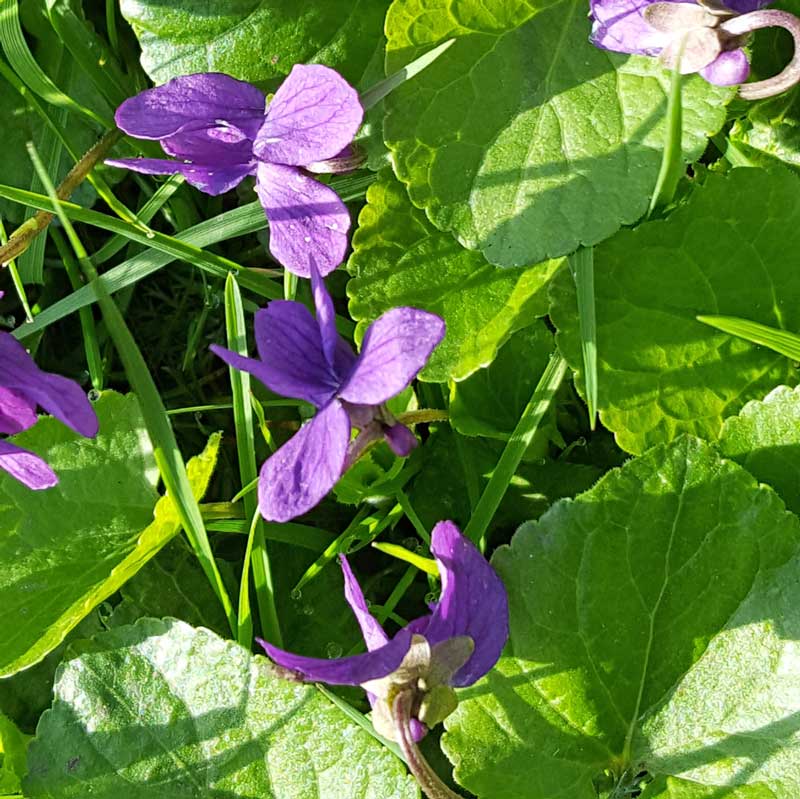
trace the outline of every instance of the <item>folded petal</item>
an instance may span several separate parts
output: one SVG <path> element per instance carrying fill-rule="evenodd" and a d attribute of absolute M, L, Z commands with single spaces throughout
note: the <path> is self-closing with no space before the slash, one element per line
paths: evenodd
<path fill-rule="evenodd" d="M 384 436 L 389 446 L 396 455 L 400 457 L 407 457 L 418 444 L 417 438 L 411 430 L 403 424 L 398 423 L 384 428 Z"/>
<path fill-rule="evenodd" d="M 713 62 L 701 70 L 699 74 L 710 83 L 721 86 L 738 85 L 746 81 L 750 71 L 750 66 L 743 49 L 738 49 L 721 53 Z"/>
<path fill-rule="evenodd" d="M 387 676 L 398 668 L 409 649 L 411 644 L 411 635 L 405 631 L 401 631 L 390 641 L 379 648 L 369 652 L 353 656 L 335 659 L 312 658 L 293 654 L 278 648 L 261 639 L 257 639 L 272 660 L 281 667 L 297 672 L 305 680 L 311 682 L 323 682 L 336 685 L 357 685 Z"/>
<path fill-rule="evenodd" d="M 353 573 L 345 556 L 340 555 L 340 562 L 344 577 L 344 584 L 345 598 L 353 611 L 361 630 L 368 650 L 373 651 L 385 645 L 389 639 L 379 622 L 370 613 L 362 591 Z"/>
<path fill-rule="evenodd" d="M 654 0 L 591 0 L 590 4 L 592 23 L 591 41 L 595 46 L 611 51 L 634 54 L 657 55 L 671 40 L 671 35 L 657 30 L 646 22 L 643 15 L 644 11 Z M 670 2 L 679 0 L 666 0 Z"/>
<path fill-rule="evenodd" d="M 46 372 L 39 368 L 21 344 L 9 334 L 0 332 L 0 386 L 20 394 L 31 403 L 36 403 L 47 412 L 83 436 L 94 437 L 98 430 L 98 422 L 94 410 L 85 393 L 78 384 L 62 376 Z"/>
<path fill-rule="evenodd" d="M 313 258 L 322 277 L 331 272 L 343 261 L 347 250 L 350 219 L 346 206 L 332 189 L 313 179 L 296 168 L 260 162 L 257 169 L 256 191 L 269 221 L 270 233 L 270 250 L 275 259 L 292 272 L 302 277 L 310 277 L 309 258 Z"/>
<path fill-rule="evenodd" d="M 34 425 L 38 418 L 36 412 L 36 405 L 20 393 L 0 387 L 0 434 L 14 434 L 27 429 Z"/>
<path fill-rule="evenodd" d="M 142 92 L 122 103 L 116 111 L 115 118 L 118 127 L 128 134 L 138 138 L 161 139 L 174 135 L 189 126 L 205 125 L 223 128 L 229 124 L 241 129 L 251 140 L 255 137 L 265 118 L 265 95 L 253 85 L 221 73 L 198 73 L 175 78 L 162 85 Z"/>
<path fill-rule="evenodd" d="M 459 687 L 472 684 L 491 669 L 497 661 L 508 638 L 509 628 L 507 593 L 502 581 L 488 562 L 469 539 L 462 535 L 453 522 L 445 521 L 437 524 L 432 533 L 432 552 L 438 564 L 442 582 L 441 596 L 422 633 L 432 646 L 455 636 L 470 636 L 475 646 L 473 654 L 452 680 L 452 685 Z"/>
<path fill-rule="evenodd" d="M 339 337 L 335 323 L 335 311 L 332 299 L 326 287 L 313 258 L 309 257 L 309 263 L 312 291 L 316 312 L 316 317 L 320 332 L 323 350 L 327 361 L 334 369 L 336 353 Z"/>
<path fill-rule="evenodd" d="M 433 351 L 445 335 L 445 323 L 438 315 L 408 307 L 400 307 L 388 311 L 371 324 L 365 333 L 360 354 L 346 382 L 340 391 L 340 397 L 355 404 L 378 405 L 395 396 L 407 387 L 425 365 Z"/>
<path fill-rule="evenodd" d="M 211 345 L 211 350 L 232 367 L 250 373 L 272 391 L 280 395 L 302 399 L 318 407 L 326 406 L 337 390 L 339 382 L 323 353 L 319 327 L 308 309 L 298 302 L 273 301 L 264 309 L 257 311 L 255 318 L 255 336 L 260 359 L 248 358 L 216 345 Z"/>
<path fill-rule="evenodd" d="M 259 507 L 264 518 L 270 521 L 285 522 L 303 514 L 318 504 L 333 487 L 341 475 L 345 463 L 351 428 L 349 416 L 338 401 L 333 400 L 264 463 L 259 478 Z"/>
<path fill-rule="evenodd" d="M 295 65 L 272 99 L 262 126 L 257 135 L 254 149 L 258 158 L 271 163 L 302 166 L 329 159 L 340 154 L 352 141 L 363 119 L 363 111 L 357 91 L 334 70 L 320 65 Z"/>
<path fill-rule="evenodd" d="M 143 174 L 160 175 L 182 174 L 190 185 L 210 195 L 219 195 L 232 189 L 251 173 L 252 167 L 247 164 L 238 164 L 231 166 L 210 166 L 197 163 L 185 163 L 176 160 L 144 158 L 133 159 L 107 159 L 105 165 L 129 169 Z"/>
<path fill-rule="evenodd" d="M 32 490 L 41 490 L 49 488 L 58 483 L 58 477 L 45 461 L 35 454 L 16 446 L 5 440 L 0 440 L 0 468 Z"/>

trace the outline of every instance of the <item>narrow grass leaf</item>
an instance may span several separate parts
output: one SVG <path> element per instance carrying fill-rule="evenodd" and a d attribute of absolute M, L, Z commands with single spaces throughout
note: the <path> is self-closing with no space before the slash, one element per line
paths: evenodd
<path fill-rule="evenodd" d="M 434 577 L 439 577 L 439 572 L 436 563 L 433 559 L 423 557 L 399 545 L 381 542 L 373 542 L 372 547 L 391 556 L 408 563 L 420 570 Z"/>
<path fill-rule="evenodd" d="M 592 247 L 580 249 L 569 258 L 570 267 L 575 281 L 583 361 L 587 403 L 589 415 L 590 428 L 594 430 L 596 426 L 598 395 L 597 340 L 596 312 L 594 278 L 594 251 Z"/>
<path fill-rule="evenodd" d="M 756 344 L 764 346 L 795 361 L 800 362 L 800 335 L 784 330 L 774 328 L 752 321 L 736 317 L 708 315 L 701 315 L 696 317 L 698 321 L 713 327 L 725 333 L 739 337 Z"/>
<path fill-rule="evenodd" d="M 670 204 L 674 198 L 678 183 L 685 170 L 683 159 L 682 138 L 683 130 L 682 94 L 683 77 L 678 69 L 673 69 L 667 108 L 667 115 L 666 138 L 662 155 L 662 161 L 648 212 L 648 217 L 653 215 L 655 211 Z"/>

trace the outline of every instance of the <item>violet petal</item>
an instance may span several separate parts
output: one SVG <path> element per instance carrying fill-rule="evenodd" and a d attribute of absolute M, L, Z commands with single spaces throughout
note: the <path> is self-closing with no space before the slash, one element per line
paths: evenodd
<path fill-rule="evenodd" d="M 388 311 L 371 324 L 365 333 L 360 354 L 346 382 L 340 391 L 340 397 L 355 404 L 378 405 L 397 395 L 408 386 L 427 362 L 431 354 L 445 335 L 445 323 L 439 316 L 410 307 L 400 307 Z"/>
<path fill-rule="evenodd" d="M 174 135 L 188 126 L 197 126 L 200 122 L 209 127 L 232 124 L 246 132 L 251 139 L 255 137 L 265 118 L 265 95 L 255 86 L 222 73 L 209 72 L 186 75 L 175 78 L 160 86 L 146 90 L 123 102 L 116 111 L 115 118 L 118 127 L 128 134 L 138 138 L 161 139 Z"/>
<path fill-rule="evenodd" d="M 499 658 L 509 634 L 508 602 L 505 586 L 489 563 L 469 539 L 464 537 L 453 522 L 444 521 L 437 524 L 432 531 L 432 552 L 438 564 L 442 582 L 441 596 L 425 628 L 424 635 L 431 645 L 456 636 L 469 636 L 476 645 L 472 656 L 453 678 L 452 685 L 459 687 L 470 685 L 489 671 Z"/>
<path fill-rule="evenodd" d="M 723 52 L 710 64 L 702 69 L 699 74 L 710 83 L 721 86 L 738 85 L 746 81 L 750 71 L 750 65 L 742 48 L 731 51 Z"/>
<path fill-rule="evenodd" d="M 27 429 L 34 425 L 37 421 L 36 404 L 28 399 L 21 393 L 0 387 L 0 434 L 15 434 Z"/>
<path fill-rule="evenodd" d="M 219 195 L 232 189 L 251 173 L 251 166 L 244 164 L 227 167 L 207 166 L 196 163 L 189 164 L 167 159 L 136 158 L 132 159 L 109 159 L 105 161 L 105 165 L 128 169 L 144 174 L 161 175 L 182 174 L 189 184 L 209 195 Z"/>
<path fill-rule="evenodd" d="M 36 404 L 81 435 L 94 438 L 98 431 L 98 422 L 93 408 L 86 395 L 78 384 L 62 376 L 46 372 L 39 368 L 21 344 L 9 334 L 0 332 L 0 386 L 20 394 L 30 402 Z"/>
<path fill-rule="evenodd" d="M 259 507 L 264 518 L 270 521 L 285 522 L 303 514 L 318 504 L 338 481 L 344 466 L 349 442 L 351 425 L 348 414 L 336 399 L 321 410 L 263 464 L 259 479 Z"/>
<path fill-rule="evenodd" d="M 411 644 L 411 635 L 405 631 L 400 631 L 392 640 L 375 650 L 357 655 L 335 659 L 314 658 L 297 655 L 278 648 L 261 639 L 257 639 L 272 660 L 281 667 L 297 672 L 304 680 L 312 682 L 322 682 L 335 685 L 357 685 L 387 676 L 398 668 L 409 649 Z"/>
<path fill-rule="evenodd" d="M 309 257 L 309 263 L 312 291 L 316 312 L 316 316 L 321 338 L 322 346 L 327 361 L 335 370 L 336 354 L 340 337 L 336 329 L 335 318 L 335 311 L 332 299 L 326 287 L 313 258 Z"/>
<path fill-rule="evenodd" d="M 593 22 L 592 26 L 591 41 L 595 46 L 611 51 L 634 54 L 657 55 L 671 40 L 670 35 L 658 31 L 647 23 L 643 16 L 644 9 L 651 4 L 654 0 L 590 0 L 590 15 Z M 677 2 L 680 0 L 665 0 L 669 2 Z"/>
<path fill-rule="evenodd" d="M 397 423 L 384 429 L 384 436 L 388 444 L 394 453 L 399 457 L 407 457 L 418 444 L 417 438 L 411 430 L 403 424 Z"/>
<path fill-rule="evenodd" d="M 273 392 L 281 395 L 305 400 L 318 407 L 326 405 L 333 398 L 339 383 L 324 355 L 318 326 L 308 309 L 300 303 L 277 300 L 269 303 L 267 307 L 258 311 L 255 316 L 255 335 L 259 358 L 248 358 L 213 344 L 211 350 L 231 366 L 251 374 Z"/>
<path fill-rule="evenodd" d="M 295 65 L 272 99 L 264 121 L 256 137 L 254 149 L 257 158 L 271 163 L 300 166 L 333 158 L 351 143 L 363 120 L 363 112 L 357 91 L 334 70 L 320 65 Z"/>
<path fill-rule="evenodd" d="M 41 490 L 49 488 L 57 484 L 58 479 L 55 473 L 45 461 L 33 453 L 23 449 L 5 440 L 0 440 L 0 468 L 32 490 Z"/>
<path fill-rule="evenodd" d="M 348 248 L 349 213 L 336 192 L 293 167 L 260 162 L 257 169 L 256 191 L 269 221 L 270 233 L 269 249 L 275 259 L 292 272 L 302 277 L 309 277 L 309 257 L 313 257 L 321 275 L 326 276 L 343 261 Z"/>
<path fill-rule="evenodd" d="M 361 589 L 355 577 L 345 556 L 341 554 L 340 563 L 344 577 L 344 589 L 345 597 L 355 616 L 360 627 L 368 650 L 373 651 L 385 645 L 389 639 L 379 622 L 373 617 L 369 610 Z"/>

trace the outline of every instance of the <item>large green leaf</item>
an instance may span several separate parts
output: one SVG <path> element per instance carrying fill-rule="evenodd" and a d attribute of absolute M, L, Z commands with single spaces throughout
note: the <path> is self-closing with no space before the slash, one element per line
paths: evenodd
<path fill-rule="evenodd" d="M 283 0 L 183 0 L 179 3 L 156 0 L 120 0 L 123 15 L 133 27 L 142 47 L 142 66 L 155 83 L 160 84 L 176 76 L 195 72 L 220 71 L 251 82 L 287 74 L 296 62 L 321 63 L 335 67 L 353 82 L 361 77 L 381 37 L 383 22 L 389 0 Z"/>
<path fill-rule="evenodd" d="M 671 444 L 659 446 L 605 476 L 593 489 L 571 501 L 560 501 L 537 522 L 522 526 L 509 547 L 499 548 L 492 561 L 508 587 L 511 610 L 511 636 L 506 655 L 484 681 L 462 692 L 462 705 L 449 722 L 444 744 L 460 783 L 483 799 L 595 799 L 608 770 L 619 779 L 618 797 L 642 769 L 654 776 L 677 776 L 702 785 L 729 786 L 768 783 L 778 799 L 794 799 L 800 789 L 800 669 L 796 642 L 800 636 L 800 584 L 797 580 L 800 523 L 772 490 L 695 438 L 683 437 Z M 710 791 L 698 797 L 736 796 Z"/>
<path fill-rule="evenodd" d="M 421 376 L 423 380 L 438 382 L 462 379 L 493 360 L 498 349 L 514 331 L 530 324 L 534 317 L 547 312 L 546 285 L 560 264 L 552 261 L 526 269 L 501 270 L 488 263 L 480 254 L 463 249 L 447 234 L 440 233 L 409 201 L 404 187 L 393 178 L 389 170 L 384 170 L 367 192 L 367 204 L 359 216 L 359 226 L 353 238 L 354 251 L 348 263 L 348 269 L 354 276 L 348 285 L 351 316 L 361 322 L 360 331 L 382 313 L 396 306 L 409 305 L 437 313 L 445 319 L 448 331 Z"/>
<path fill-rule="evenodd" d="M 622 56 L 597 49 L 588 42 L 590 28 L 585 0 L 532 0 L 526 3 L 503 0 L 395 0 L 387 16 L 387 71 L 397 68 L 426 48 L 452 36 L 458 40 L 433 66 L 388 97 L 384 133 L 399 177 L 408 185 L 413 203 L 425 209 L 437 227 L 451 231 L 466 246 L 483 251 L 489 261 L 502 266 L 523 265 L 570 253 L 580 244 L 594 244 L 613 234 L 621 224 L 634 222 L 645 212 L 658 175 L 666 133 L 664 120 L 670 76 L 655 59 Z M 731 90 L 715 88 L 696 76 L 687 80 L 683 89 L 684 157 L 693 161 L 704 151 L 707 136 L 722 127 Z"/>
<path fill-rule="evenodd" d="M 13 438 L 15 442 L 44 456 L 60 476 L 58 486 L 43 492 L 32 492 L 4 473 L 0 473 L 0 566 L 0 676 L 6 676 L 34 664 L 55 648 L 78 622 L 141 568 L 180 529 L 176 510 L 168 499 L 159 500 L 155 488 L 158 476 L 150 444 L 135 397 L 108 393 L 94 405 L 100 422 L 100 434 L 92 440 L 82 438 L 52 418 L 42 419 L 34 428 Z M 219 437 L 214 435 L 204 453 L 189 463 L 193 490 L 202 497 L 216 463 Z"/>
<path fill-rule="evenodd" d="M 20 795 L 21 780 L 25 773 L 26 753 L 28 737 L 23 734 L 12 721 L 0 713 L 0 796 Z"/>
<path fill-rule="evenodd" d="M 211 633 L 176 621 L 146 620 L 100 636 L 67 661 L 56 682 L 54 707 L 43 716 L 30 751 L 25 795 L 31 799 L 58 799 L 91 795 L 95 799 L 148 799 L 152 797 L 220 799 L 415 799 L 419 791 L 399 760 L 313 687 L 276 678 L 269 661 Z"/>
<path fill-rule="evenodd" d="M 796 513 L 800 510 L 800 388 L 791 389 L 781 385 L 762 400 L 750 402 L 742 410 L 739 415 L 726 420 L 720 437 L 719 446 L 723 454 L 741 464 L 758 479 L 774 488 L 790 509 Z"/>
<path fill-rule="evenodd" d="M 756 169 L 735 169 L 727 176 L 709 175 L 704 186 L 696 188 L 687 204 L 663 221 L 649 222 L 632 231 L 624 231 L 594 249 L 600 415 L 604 424 L 615 433 L 621 447 L 634 454 L 686 431 L 713 440 L 719 436 L 723 419 L 736 413 L 747 401 L 761 397 L 777 385 L 797 383 L 797 369 L 784 356 L 703 325 L 694 318 L 700 314 L 736 316 L 785 330 L 800 330 L 800 278 L 795 253 L 800 245 L 800 207 L 796 202 L 800 181 L 782 168 L 773 172 Z M 553 281 L 551 288 L 551 317 L 558 330 L 557 343 L 570 365 L 580 372 L 582 364 L 574 282 L 566 275 Z"/>

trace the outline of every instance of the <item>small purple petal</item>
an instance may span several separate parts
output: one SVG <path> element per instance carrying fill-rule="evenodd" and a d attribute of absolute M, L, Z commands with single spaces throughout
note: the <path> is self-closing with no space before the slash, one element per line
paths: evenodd
<path fill-rule="evenodd" d="M 417 438 L 411 430 L 405 425 L 398 423 L 384 429 L 384 436 L 388 444 L 394 453 L 400 457 L 405 457 L 409 455 L 418 444 Z"/>
<path fill-rule="evenodd" d="M 18 433 L 31 427 L 37 422 L 36 405 L 20 393 L 0 387 L 0 434 L 13 434 Z"/>
<path fill-rule="evenodd" d="M 721 53 L 712 63 L 702 69 L 699 74 L 710 83 L 721 86 L 738 85 L 746 81 L 750 71 L 750 66 L 743 49 L 738 49 Z"/>
<path fill-rule="evenodd" d="M 0 333 L 0 386 L 21 395 L 31 403 L 36 403 L 48 413 L 55 417 L 81 435 L 94 438 L 98 431 L 98 422 L 93 408 L 86 395 L 78 384 L 59 375 L 46 372 L 38 367 L 22 345 L 8 333 Z"/>
<path fill-rule="evenodd" d="M 213 344 L 211 350 L 231 366 L 251 374 L 273 392 L 281 395 L 305 400 L 318 407 L 326 406 L 337 390 L 339 383 L 323 353 L 319 327 L 306 307 L 297 302 L 285 301 L 273 301 L 265 308 L 258 311 L 255 317 L 255 337 L 260 359 L 247 358 Z"/>
<path fill-rule="evenodd" d="M 272 99 L 262 126 L 256 138 L 254 150 L 258 158 L 269 163 L 302 166 L 333 158 L 351 143 L 363 120 L 363 112 L 357 91 L 335 71 L 320 65 L 295 65 Z"/>
<path fill-rule="evenodd" d="M 270 521 L 285 522 L 303 514 L 318 504 L 337 482 L 342 473 L 349 443 L 351 426 L 349 416 L 338 401 L 333 400 L 264 463 L 259 478 L 259 507 L 264 518 Z"/>
<path fill-rule="evenodd" d="M 348 246 L 349 214 L 345 205 L 334 191 L 293 167 L 262 163 L 257 168 L 256 192 L 268 218 L 270 230 L 270 251 L 277 261 L 292 272 L 302 277 L 309 277 L 309 257 L 313 257 L 322 277 L 328 274 L 343 262 Z"/>
<path fill-rule="evenodd" d="M 129 169 L 143 174 L 160 175 L 182 174 L 189 184 L 209 195 L 219 195 L 232 189 L 253 171 L 249 164 L 239 164 L 232 166 L 207 166 L 197 163 L 183 163 L 179 161 L 164 159 L 137 158 L 133 159 L 107 159 L 105 165 Z"/>
<path fill-rule="evenodd" d="M 451 521 L 437 523 L 432 533 L 432 552 L 438 564 L 442 582 L 441 596 L 425 628 L 424 635 L 431 645 L 458 636 L 469 636 L 475 644 L 474 652 L 468 661 L 454 676 L 452 685 L 461 687 L 472 684 L 491 669 L 499 658 L 509 634 L 509 615 L 506 589 L 495 571 L 470 540 L 465 537 Z"/>
<path fill-rule="evenodd" d="M 278 648 L 261 639 L 257 639 L 272 660 L 281 667 L 297 672 L 308 682 L 323 682 L 335 685 L 357 685 L 387 676 L 398 668 L 409 649 L 411 644 L 411 634 L 401 630 L 393 639 L 379 648 L 369 652 L 353 656 L 335 659 L 312 658 L 293 654 Z"/>
<path fill-rule="evenodd" d="M 724 0 L 724 5 L 737 13 L 742 14 L 757 10 L 770 4 L 774 0 Z"/>
<path fill-rule="evenodd" d="M 336 353 L 340 337 L 336 329 L 335 318 L 335 312 L 332 299 L 326 287 L 313 258 L 309 257 L 309 268 L 317 321 L 319 327 L 323 351 L 330 366 L 335 369 Z"/>
<path fill-rule="evenodd" d="M 41 490 L 49 488 L 57 484 L 58 479 L 55 473 L 45 461 L 35 454 L 16 446 L 8 441 L 0 440 L 0 468 L 32 490 Z"/>
<path fill-rule="evenodd" d="M 389 639 L 379 622 L 370 613 L 362 591 L 353 573 L 345 556 L 341 554 L 340 562 L 344 577 L 345 598 L 353 611 L 360 627 L 368 650 L 373 651 L 385 645 Z"/>
<path fill-rule="evenodd" d="M 144 91 L 122 103 L 116 111 L 115 118 L 118 127 L 133 137 L 158 140 L 172 136 L 189 126 L 198 126 L 223 128 L 230 123 L 245 132 L 252 140 L 263 123 L 265 114 L 265 95 L 254 86 L 222 73 L 198 73 L 174 78 L 161 86 Z"/>
<path fill-rule="evenodd" d="M 671 37 L 667 34 L 658 31 L 647 23 L 643 16 L 644 9 L 655 0 L 590 0 L 590 15 L 593 21 L 592 28 L 591 41 L 594 45 L 603 49 L 624 53 L 650 55 L 656 55 L 669 44 Z M 665 0 L 669 2 L 677 2 L 680 0 Z"/>
<path fill-rule="evenodd" d="M 378 405 L 397 395 L 408 386 L 427 362 L 431 354 L 445 335 L 445 322 L 437 315 L 409 307 L 400 307 L 388 311 L 370 325 L 365 334 L 360 354 L 345 384 L 340 391 L 340 396 L 353 404 Z"/>

